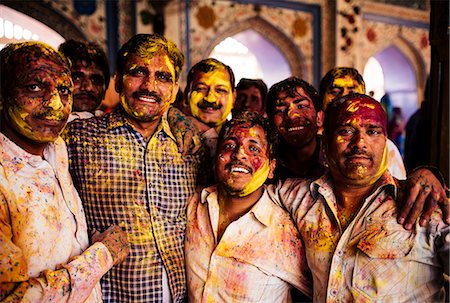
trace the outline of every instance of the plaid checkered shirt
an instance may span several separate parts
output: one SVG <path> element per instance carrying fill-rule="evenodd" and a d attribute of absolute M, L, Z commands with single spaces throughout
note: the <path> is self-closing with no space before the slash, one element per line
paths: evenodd
<path fill-rule="evenodd" d="M 127 233 L 131 248 L 131 253 L 123 263 L 112 268 L 102 279 L 103 301 L 108 302 L 161 302 L 163 294 L 162 283 L 163 265 L 166 270 L 173 302 L 181 302 L 186 300 L 186 284 L 183 245 L 185 233 L 186 217 L 185 212 L 188 198 L 193 194 L 200 160 L 198 155 L 181 156 L 167 121 L 167 113 L 163 116 L 159 125 L 148 142 L 127 122 L 122 108 L 101 117 L 75 121 L 68 125 L 67 142 L 69 152 L 71 173 L 84 205 L 89 230 L 103 231 L 113 224 L 121 226 Z"/>

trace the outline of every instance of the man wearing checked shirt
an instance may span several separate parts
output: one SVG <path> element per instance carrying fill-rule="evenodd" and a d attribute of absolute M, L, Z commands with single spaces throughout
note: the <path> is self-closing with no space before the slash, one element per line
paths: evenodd
<path fill-rule="evenodd" d="M 131 38 L 118 52 L 115 88 L 120 96 L 120 105 L 116 111 L 106 115 L 85 120 L 76 120 L 68 126 L 68 147 L 71 160 L 70 168 L 76 186 L 83 201 L 89 230 L 101 230 L 114 223 L 126 230 L 132 252 L 122 264 L 114 267 L 102 280 L 103 301 L 108 302 L 184 302 L 186 293 L 186 285 L 183 247 L 186 219 L 185 210 L 188 199 L 194 192 L 201 153 L 193 152 L 181 154 L 175 131 L 185 132 L 181 115 L 174 115 L 180 119 L 174 128 L 168 120 L 172 119 L 168 113 L 170 105 L 175 99 L 179 87 L 178 82 L 184 59 L 174 43 L 158 35 L 140 34 Z"/>

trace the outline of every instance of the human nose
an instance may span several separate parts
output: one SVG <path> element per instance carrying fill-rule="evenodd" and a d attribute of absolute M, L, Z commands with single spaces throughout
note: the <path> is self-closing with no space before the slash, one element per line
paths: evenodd
<path fill-rule="evenodd" d="M 142 82 L 140 86 L 141 89 L 151 91 L 149 92 L 156 91 L 157 91 L 158 87 L 157 82 L 155 77 L 151 75 L 149 75 L 147 76 L 142 78 Z"/>
<path fill-rule="evenodd" d="M 366 148 L 367 146 L 367 140 L 366 135 L 362 132 L 358 132 L 353 136 L 352 141 L 352 145 L 359 148 Z"/>
<path fill-rule="evenodd" d="M 293 118 L 299 117 L 300 115 L 298 106 L 294 103 L 290 103 L 288 110 L 288 117 L 292 119 Z"/>
<path fill-rule="evenodd" d="M 237 146 L 233 154 L 233 158 L 236 159 L 245 159 L 247 157 L 246 154 L 245 150 L 243 146 Z"/>
<path fill-rule="evenodd" d="M 82 91 L 92 91 L 93 89 L 92 81 L 88 78 L 85 78 L 81 80 L 81 84 L 80 87 Z"/>
<path fill-rule="evenodd" d="M 64 106 L 57 90 L 54 91 L 54 92 L 50 94 L 50 95 L 45 101 L 45 106 L 50 108 L 56 111 L 58 110 L 62 110 L 64 107 Z"/>
<path fill-rule="evenodd" d="M 209 103 L 217 103 L 217 99 L 215 94 L 213 90 L 211 89 L 209 89 L 205 98 L 203 99 Z"/>

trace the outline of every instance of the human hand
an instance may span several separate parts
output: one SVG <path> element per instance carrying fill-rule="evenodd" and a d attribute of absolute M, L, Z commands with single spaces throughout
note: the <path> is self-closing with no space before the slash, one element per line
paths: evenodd
<path fill-rule="evenodd" d="M 113 259 L 114 265 L 120 264 L 121 262 L 125 260 L 130 251 L 130 246 L 127 238 L 127 234 L 117 225 L 113 225 L 105 231 L 101 233 L 95 232 L 92 237 L 92 243 L 96 242 L 100 242 L 104 244 L 108 249 Z"/>
<path fill-rule="evenodd" d="M 199 130 L 196 125 L 201 123 L 194 118 L 185 116 L 181 111 L 174 107 L 170 107 L 168 113 L 168 122 L 171 130 L 176 139 L 179 151 L 183 156 L 195 154 L 201 149 L 202 145 L 201 138 Z"/>
<path fill-rule="evenodd" d="M 443 213 L 443 219 L 448 225 L 450 222 L 450 204 L 444 188 L 441 183 L 429 169 L 425 168 L 420 168 L 411 173 L 406 182 L 406 191 L 404 195 L 402 193 L 399 197 L 400 201 L 404 202 L 401 207 L 398 217 L 398 223 L 403 225 L 405 229 L 410 230 L 420 214 L 420 225 L 425 226 L 429 220 L 433 212 L 439 206 Z"/>

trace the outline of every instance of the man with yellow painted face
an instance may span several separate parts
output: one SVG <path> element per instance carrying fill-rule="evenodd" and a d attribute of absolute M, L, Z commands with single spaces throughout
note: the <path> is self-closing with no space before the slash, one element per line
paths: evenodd
<path fill-rule="evenodd" d="M 365 94 L 365 83 L 362 76 L 356 69 L 348 67 L 336 67 L 327 72 L 327 73 L 321 80 L 319 93 L 324 111 L 329 104 L 338 98 L 353 92 L 358 93 Z M 406 179 L 406 170 L 403 161 L 403 159 L 398 149 L 392 141 L 388 139 L 388 163 L 391 174 L 398 179 Z"/>
<path fill-rule="evenodd" d="M 264 184 L 267 178 L 271 178 L 275 167 L 276 133 L 270 127 L 269 121 L 256 113 L 242 112 L 223 125 L 219 139 L 215 170 L 218 184 L 207 188 L 190 200 L 187 211 L 187 227 L 185 247 L 188 291 L 189 302 L 291 302 L 290 289 L 296 287 L 311 297 L 310 274 L 308 270 L 301 241 L 289 214 L 274 203 L 267 195 Z"/>
<path fill-rule="evenodd" d="M 71 161 L 70 167 L 74 182 L 83 200 L 89 229 L 102 231 L 110 224 L 119 224 L 126 232 L 131 245 L 131 255 L 121 264 L 112 268 L 102 280 L 103 298 L 104 302 L 185 302 L 186 285 L 183 249 L 186 223 L 185 212 L 188 199 L 194 192 L 202 153 L 189 152 L 183 155 L 176 135 L 177 131 L 185 132 L 184 123 L 174 126 L 169 123 L 170 104 L 175 100 L 179 86 L 178 81 L 185 58 L 173 42 L 157 34 L 137 34 L 122 46 L 117 55 L 117 72 L 115 76 L 115 87 L 120 96 L 120 104 L 115 111 L 106 115 L 85 120 L 76 120 L 68 125 L 68 148 Z"/>
<path fill-rule="evenodd" d="M 302 181 L 289 179 L 274 191 L 273 199 L 280 199 L 292 215 L 304 241 L 308 265 L 313 273 L 314 302 L 359 302 L 363 301 L 404 302 L 445 302 L 444 275 L 449 273 L 450 228 L 443 220 L 441 211 L 437 211 L 432 214 L 427 227 L 422 227 L 416 219 L 411 230 L 405 230 L 397 221 L 398 206 L 397 201 L 400 193 L 405 190 L 403 183 L 392 177 L 387 168 L 387 123 L 386 114 L 379 102 L 368 96 L 359 94 L 351 94 L 330 103 L 325 113 L 323 145 L 329 165 L 329 173 L 316 180 Z"/>
<path fill-rule="evenodd" d="M 117 226 L 110 228 L 102 234 L 97 233 L 92 238 L 90 247 L 85 217 L 81 201 L 73 185 L 68 169 L 68 159 L 66 146 L 60 134 L 68 119 L 72 105 L 73 85 L 68 61 L 52 47 L 38 42 L 24 42 L 5 46 L 1 51 L 1 97 L 4 105 L 0 122 L 0 296 L 1 302 L 102 302 L 99 280 L 113 265 L 121 262 L 129 252 L 126 234 Z"/>
<path fill-rule="evenodd" d="M 216 129 L 217 133 L 219 132 L 221 127 L 226 120 L 234 105 L 236 95 L 234 74 L 231 68 L 218 60 L 212 58 L 208 58 L 201 61 L 194 65 L 188 73 L 187 84 L 185 92 L 188 110 L 196 119 L 205 124 Z"/>

